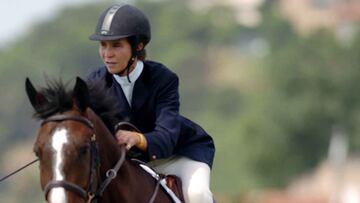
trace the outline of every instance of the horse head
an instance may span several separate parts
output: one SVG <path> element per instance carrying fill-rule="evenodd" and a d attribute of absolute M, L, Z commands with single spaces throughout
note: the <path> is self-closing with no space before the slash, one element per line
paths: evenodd
<path fill-rule="evenodd" d="M 93 124 L 88 117 L 88 99 L 89 95 L 86 83 L 77 77 L 75 86 L 71 94 L 66 91 L 64 86 L 54 83 L 48 88 L 41 91 L 37 91 L 28 78 L 26 81 L 26 91 L 29 99 L 35 110 L 35 116 L 42 120 L 34 146 L 34 151 L 40 162 L 40 180 L 41 186 L 44 191 L 46 200 L 51 203 L 78 202 L 84 202 L 90 199 L 96 189 L 97 182 L 98 157 L 96 143 L 95 144 L 96 137 Z"/>

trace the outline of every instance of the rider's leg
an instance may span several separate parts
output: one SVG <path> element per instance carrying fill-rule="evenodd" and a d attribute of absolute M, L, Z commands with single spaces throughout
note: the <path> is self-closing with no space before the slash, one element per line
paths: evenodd
<path fill-rule="evenodd" d="M 150 166 L 154 168 L 157 172 L 165 174 L 173 174 L 181 177 L 184 196 L 186 203 L 213 203 L 213 197 L 211 192 L 209 188 L 210 182 L 210 169 L 208 165 L 202 162 L 195 161 L 185 157 L 179 156 L 175 156 L 170 158 L 166 159 L 157 160 L 149 163 Z"/>

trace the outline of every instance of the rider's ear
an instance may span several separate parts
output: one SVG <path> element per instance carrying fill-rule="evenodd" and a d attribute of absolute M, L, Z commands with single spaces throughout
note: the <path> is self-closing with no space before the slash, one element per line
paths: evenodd
<path fill-rule="evenodd" d="M 35 110 L 36 110 L 41 106 L 46 103 L 48 103 L 48 101 L 44 95 L 38 92 L 32 84 L 28 77 L 27 79 L 26 77 L 25 88 L 26 86 L 26 92 L 31 103 Z"/>
<path fill-rule="evenodd" d="M 80 109 L 80 111 L 84 112 L 88 106 L 89 92 L 86 82 L 81 79 L 82 78 L 77 77 L 76 79 L 76 83 L 73 91 L 73 95 L 74 105 L 76 105 L 76 107 Z"/>

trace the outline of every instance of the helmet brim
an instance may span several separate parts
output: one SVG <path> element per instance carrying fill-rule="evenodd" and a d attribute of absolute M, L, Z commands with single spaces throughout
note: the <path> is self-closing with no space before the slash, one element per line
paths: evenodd
<path fill-rule="evenodd" d="M 89 39 L 93 41 L 110 41 L 117 40 L 129 37 L 132 35 L 105 35 L 94 34 L 90 36 Z"/>

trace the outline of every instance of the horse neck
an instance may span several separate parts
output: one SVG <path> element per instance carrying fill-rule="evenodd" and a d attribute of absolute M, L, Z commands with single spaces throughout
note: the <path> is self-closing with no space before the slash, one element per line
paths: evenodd
<path fill-rule="evenodd" d="M 87 115 L 88 114 L 89 119 L 93 122 L 95 131 L 97 138 L 98 149 L 100 158 L 101 165 L 100 172 L 105 173 L 109 169 L 114 167 L 114 166 L 120 158 L 122 154 L 121 148 L 117 143 L 114 137 L 100 118 L 89 108 Z M 126 158 L 120 169 L 123 173 L 124 171 L 125 175 L 127 171 L 138 171 L 132 168 L 138 168 L 134 164 L 130 163 Z"/>
<path fill-rule="evenodd" d="M 114 199 L 118 200 L 120 199 L 125 200 L 129 198 L 127 193 L 123 193 L 120 191 L 125 191 L 131 188 L 136 189 L 143 188 L 145 183 L 145 185 L 149 185 L 153 184 L 154 180 L 152 178 L 133 163 L 131 163 L 126 158 L 124 162 L 121 166 L 117 174 L 117 181 L 112 181 L 116 184 L 110 184 L 108 189 L 104 190 L 107 195 L 104 195 L 104 198 Z M 117 162 L 120 158 L 122 152 L 119 146 L 116 142 L 113 136 L 99 117 L 90 109 L 88 115 L 91 121 L 93 122 L 97 138 L 98 148 L 100 159 L 100 172 L 104 178 L 106 171 L 114 167 Z"/>
<path fill-rule="evenodd" d="M 87 111 L 88 118 L 93 122 L 96 136 L 98 149 L 101 162 L 101 167 L 111 167 L 114 162 L 116 163 L 117 159 L 119 159 L 121 152 L 120 147 L 118 146 L 114 137 L 100 118 L 93 110 L 89 109 Z"/>

